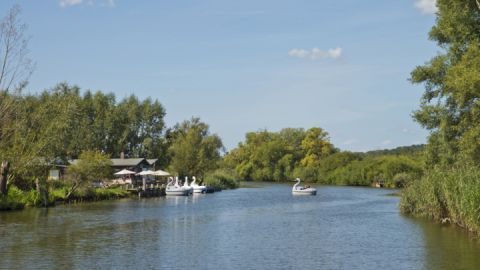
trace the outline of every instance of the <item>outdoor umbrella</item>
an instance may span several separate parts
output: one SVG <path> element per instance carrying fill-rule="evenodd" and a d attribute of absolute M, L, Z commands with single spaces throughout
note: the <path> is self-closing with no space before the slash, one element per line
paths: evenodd
<path fill-rule="evenodd" d="M 154 172 L 150 170 L 145 170 L 147 171 L 143 171 L 137 174 L 138 175 L 145 176 L 149 175 L 153 175 L 154 173 Z M 146 177 L 142 177 L 143 190 L 147 189 L 146 188 Z"/>
<path fill-rule="evenodd" d="M 154 172 L 154 175 L 157 176 L 170 176 L 171 174 L 165 171 L 161 170 L 158 170 Z"/>
<path fill-rule="evenodd" d="M 124 169 L 116 173 L 113 174 L 115 175 L 130 175 L 135 174 L 135 172 L 128 170 Z"/>
<path fill-rule="evenodd" d="M 137 174 L 138 175 L 144 176 L 147 175 L 154 175 L 154 172 L 150 170 L 145 170 L 147 171 L 143 171 Z"/>

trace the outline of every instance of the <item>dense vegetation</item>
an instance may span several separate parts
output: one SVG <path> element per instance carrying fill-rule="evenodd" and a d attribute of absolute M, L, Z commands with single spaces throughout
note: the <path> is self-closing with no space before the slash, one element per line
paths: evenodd
<path fill-rule="evenodd" d="M 96 168 L 112 157 L 118 157 L 122 151 L 126 157 L 158 158 L 158 165 L 180 175 L 196 175 L 202 177 L 209 171 L 214 171 L 221 156 L 223 145 L 218 136 L 210 134 L 208 126 L 197 118 L 176 125 L 170 129 L 166 129 L 164 123 L 165 110 L 158 100 L 146 99 L 142 101 L 133 95 L 118 102 L 113 94 L 85 91 L 81 93 L 78 87 L 62 83 L 53 88 L 36 95 L 16 95 L 3 92 L 0 101 L 0 108 L 8 108 L 3 116 L 4 121 L 0 121 L 0 160 L 8 160 L 10 165 L 8 179 L 9 186 L 15 186 L 24 191 L 36 190 L 47 177 L 49 170 L 55 163 L 65 163 L 69 160 L 79 158 L 86 161 L 86 164 L 75 164 L 70 167 L 67 181 L 70 185 L 70 195 L 83 183 L 112 175 L 105 165 L 99 171 L 104 171 L 106 175 L 92 175 L 92 168 Z"/>
<path fill-rule="evenodd" d="M 207 172 L 216 170 L 224 146 L 219 137 L 209 133 L 208 126 L 197 118 L 176 125 L 171 129 L 166 128 L 164 122 L 165 110 L 160 102 L 149 98 L 142 100 L 133 95 L 118 101 L 113 93 L 81 91 L 79 87 L 61 83 L 51 89 L 35 94 L 24 94 L 23 91 L 33 70 L 34 63 L 28 56 L 28 36 L 25 32 L 27 28 L 20 20 L 20 7 L 14 6 L 6 15 L 0 23 L 0 99 L 0 209 L 17 209 L 27 205 L 48 205 L 55 201 L 86 200 L 125 196 L 124 192 L 114 189 L 92 189 L 92 181 L 111 177 L 110 158 L 119 157 L 121 152 L 127 157 L 138 157 L 158 159 L 157 165 L 175 174 L 205 176 Z M 49 169 L 58 163 L 67 164 L 67 160 L 80 159 L 76 164 L 69 166 L 67 176 L 64 182 L 53 182 L 47 181 Z"/>
<path fill-rule="evenodd" d="M 430 37 L 442 48 L 442 52 L 423 65 L 416 68 L 412 73 L 412 82 L 423 83 L 425 88 L 420 107 L 413 116 L 420 124 L 431 132 L 426 150 L 426 171 L 424 177 L 407 188 L 402 198 L 401 208 L 404 212 L 454 223 L 473 231 L 480 232 L 479 198 L 480 198 L 479 180 L 480 144 L 480 37 L 480 5 L 478 1 L 462 0 L 437 0 L 438 9 L 436 24 L 430 32 Z"/>
<path fill-rule="evenodd" d="M 402 187 L 409 181 L 420 176 L 422 172 L 421 150 L 422 146 L 403 147 L 391 150 L 378 151 L 363 153 L 356 153 L 341 151 L 335 148 L 329 141 L 328 133 L 321 128 L 301 129 L 286 128 L 278 132 L 259 131 L 247 133 L 245 142 L 240 143 L 238 147 L 226 155 L 224 165 L 226 167 L 235 170 L 241 179 L 259 181 L 283 181 L 299 177 L 311 182 L 326 184 L 347 185 L 360 185 L 365 186 L 370 185 L 374 182 L 381 182 L 390 187 Z"/>

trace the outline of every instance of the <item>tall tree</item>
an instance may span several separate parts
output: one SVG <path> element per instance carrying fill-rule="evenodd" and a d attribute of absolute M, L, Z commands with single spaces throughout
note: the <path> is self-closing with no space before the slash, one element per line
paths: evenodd
<path fill-rule="evenodd" d="M 438 43 L 442 49 L 441 53 L 422 66 L 418 66 L 412 73 L 411 80 L 415 83 L 424 83 L 425 91 L 422 98 L 420 109 L 414 113 L 414 118 L 424 127 L 431 131 L 427 148 L 427 163 L 431 166 L 437 164 L 451 164 L 459 159 L 476 163 L 480 161 L 480 10 L 475 1 L 469 0 L 437 0 L 438 10 L 436 24 L 430 32 L 430 38 Z"/>
<path fill-rule="evenodd" d="M 33 71 L 34 65 L 32 61 L 28 56 L 28 39 L 25 35 L 27 26 L 21 21 L 19 16 L 21 11 L 18 5 L 14 5 L 8 12 L 0 23 L 0 141 L 10 137 L 13 129 L 12 125 L 14 121 L 15 104 L 14 99 L 8 96 L 8 92 L 12 91 L 18 94 L 26 85 L 29 77 Z M 1 195 L 7 195 L 6 184 L 9 173 L 9 160 L 2 157 L 0 152 L 0 160 L 2 160 L 0 179 L 0 191 Z"/>
<path fill-rule="evenodd" d="M 170 135 L 172 142 L 169 150 L 171 154 L 171 168 L 181 176 L 192 176 L 203 177 L 205 173 L 214 169 L 217 167 L 221 157 L 221 152 L 223 149 L 223 145 L 221 139 L 215 134 L 210 134 L 208 125 L 200 121 L 200 118 L 194 118 L 176 125 Z"/>

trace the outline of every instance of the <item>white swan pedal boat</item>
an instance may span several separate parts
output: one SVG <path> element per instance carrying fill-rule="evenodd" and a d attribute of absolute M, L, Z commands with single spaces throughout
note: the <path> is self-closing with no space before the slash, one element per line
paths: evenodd
<path fill-rule="evenodd" d="M 193 176 L 193 180 L 191 184 L 190 185 L 193 189 L 193 193 L 206 193 L 207 189 L 206 190 L 206 186 L 196 184 L 195 181 L 196 183 L 196 178 L 197 177 Z"/>
<path fill-rule="evenodd" d="M 301 182 L 300 178 L 296 178 L 298 179 L 294 180 L 298 182 L 293 186 L 292 190 L 292 194 L 295 195 L 316 195 L 317 191 L 315 188 L 309 187 L 299 186 L 300 182 Z"/>
<path fill-rule="evenodd" d="M 170 180 L 167 185 L 165 191 L 166 195 L 173 196 L 188 196 L 190 193 L 190 189 L 179 185 L 178 182 L 178 177 L 176 177 L 176 180 L 174 185 L 173 182 L 173 178 L 171 177 L 170 176 Z"/>

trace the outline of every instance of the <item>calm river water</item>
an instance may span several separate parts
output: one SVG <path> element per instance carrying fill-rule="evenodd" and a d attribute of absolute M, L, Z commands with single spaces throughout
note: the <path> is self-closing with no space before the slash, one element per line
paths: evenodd
<path fill-rule="evenodd" d="M 480 243 L 454 228 L 401 216 L 397 207 L 399 198 L 385 195 L 393 191 L 379 189 L 340 187 L 318 187 L 318 196 L 292 197 L 289 185 L 273 184 L 257 188 L 245 188 L 212 194 L 183 197 L 167 197 L 137 200 L 125 200 L 64 206 L 47 209 L 29 209 L 24 211 L 0 213 L 0 268 L 41 269 L 222 269 L 480 269 Z"/>

